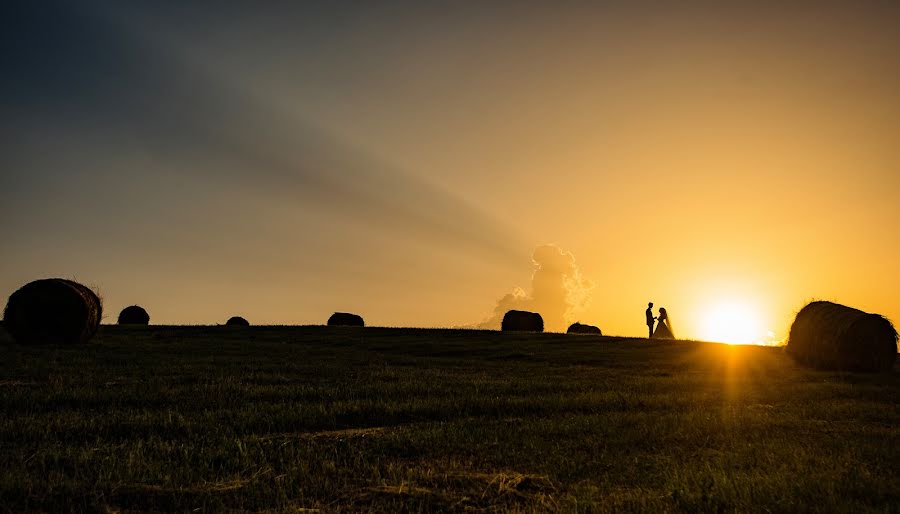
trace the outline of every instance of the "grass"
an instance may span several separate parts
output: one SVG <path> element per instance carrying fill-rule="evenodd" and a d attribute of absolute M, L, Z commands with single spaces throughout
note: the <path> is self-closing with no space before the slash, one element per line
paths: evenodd
<path fill-rule="evenodd" d="M 898 374 L 864 375 L 817 372 L 797 367 L 780 349 L 556 334 L 506 334 L 475 331 L 305 327 L 108 327 L 89 345 L 62 347 L 14 346 L 0 330 L 0 510 L 7 511 L 326 511 L 510 511 L 897 512 L 900 508 L 900 380 Z"/>

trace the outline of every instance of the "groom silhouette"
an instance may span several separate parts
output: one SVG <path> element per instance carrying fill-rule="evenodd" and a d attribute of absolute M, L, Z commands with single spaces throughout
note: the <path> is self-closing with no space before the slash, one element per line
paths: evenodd
<path fill-rule="evenodd" d="M 650 302 L 646 311 L 645 310 L 646 319 L 646 323 L 648 327 L 649 331 L 648 338 L 652 338 L 654 329 L 654 320 L 657 319 L 653 316 L 652 309 L 654 303 Z"/>

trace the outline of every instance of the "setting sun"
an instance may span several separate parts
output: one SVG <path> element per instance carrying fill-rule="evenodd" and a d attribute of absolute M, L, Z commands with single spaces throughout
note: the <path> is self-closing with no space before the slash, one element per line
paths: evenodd
<path fill-rule="evenodd" d="M 739 302 L 723 302 L 711 306 L 704 311 L 701 337 L 705 340 L 721 342 L 732 344 L 759 344 L 763 338 L 765 331 L 756 310 L 750 306 Z"/>

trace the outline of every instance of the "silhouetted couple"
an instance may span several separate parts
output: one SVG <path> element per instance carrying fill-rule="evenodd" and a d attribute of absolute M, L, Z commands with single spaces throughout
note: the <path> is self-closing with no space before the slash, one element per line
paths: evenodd
<path fill-rule="evenodd" d="M 652 302 L 648 303 L 648 307 L 645 312 L 648 329 L 648 338 L 674 339 L 674 335 L 672 330 L 671 325 L 666 309 L 662 307 L 659 310 L 659 316 L 654 318 L 652 310 L 653 304 Z M 657 322 L 655 330 L 654 329 L 655 320 Z"/>

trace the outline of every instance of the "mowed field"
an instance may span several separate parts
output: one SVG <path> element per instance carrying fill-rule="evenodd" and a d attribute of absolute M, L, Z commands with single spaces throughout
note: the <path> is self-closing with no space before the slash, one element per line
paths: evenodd
<path fill-rule="evenodd" d="M 866 375 L 817 372 L 799 368 L 779 349 L 556 334 L 508 334 L 484 331 L 305 327 L 107 327 L 87 346 L 22 348 L 0 330 L 0 508 L 4 511 L 304 511 L 541 511 L 898 512 L 900 503 L 900 374 Z"/>

